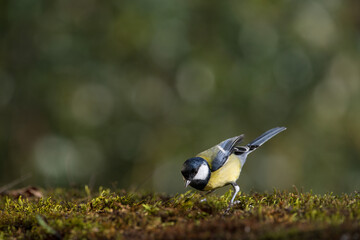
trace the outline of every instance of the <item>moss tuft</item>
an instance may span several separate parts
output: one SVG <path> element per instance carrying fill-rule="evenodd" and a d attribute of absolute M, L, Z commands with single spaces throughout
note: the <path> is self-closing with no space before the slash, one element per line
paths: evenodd
<path fill-rule="evenodd" d="M 200 201 L 203 197 L 199 194 L 192 191 L 172 196 L 150 193 L 130 193 L 122 190 L 112 191 L 108 189 L 101 188 L 96 192 L 91 192 L 87 186 L 82 190 L 70 189 L 58 189 L 46 191 L 43 198 L 33 198 L 0 196 L 0 239 L 16 238 L 23 239 L 83 239 L 206 239 L 311 239 L 315 238 L 322 239 L 346 237 L 350 239 L 360 235 L 360 194 L 356 192 L 351 194 L 335 195 L 331 193 L 323 195 L 275 190 L 271 193 L 260 193 L 242 194 L 235 199 L 241 202 L 234 206 L 230 213 L 224 213 L 231 195 L 231 191 L 222 196 L 210 195 L 204 203 Z"/>

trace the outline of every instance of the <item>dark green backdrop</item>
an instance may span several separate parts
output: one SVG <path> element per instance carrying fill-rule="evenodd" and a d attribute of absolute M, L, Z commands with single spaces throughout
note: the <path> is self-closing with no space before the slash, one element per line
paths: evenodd
<path fill-rule="evenodd" d="M 185 159 L 229 137 L 245 133 L 247 142 L 273 126 L 287 126 L 288 130 L 267 143 L 250 156 L 239 180 L 242 191 L 291 188 L 293 184 L 322 193 L 329 191 L 340 192 L 358 190 L 360 185 L 360 4 L 358 0 L 282 1 L 141 0 L 123 1 L 82 0 L 78 1 L 5 0 L 0 3 L 0 187 L 29 173 L 31 177 L 22 183 L 44 186 L 101 185 L 136 189 L 140 188 L 172 193 L 184 191 L 180 168 Z"/>

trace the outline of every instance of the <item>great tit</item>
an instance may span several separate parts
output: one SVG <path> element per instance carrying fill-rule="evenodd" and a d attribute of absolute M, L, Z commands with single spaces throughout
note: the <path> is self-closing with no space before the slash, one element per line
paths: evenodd
<path fill-rule="evenodd" d="M 231 184 L 234 189 L 234 193 L 229 204 L 229 208 L 234 204 L 234 200 L 240 189 L 236 182 L 246 161 L 248 154 L 252 152 L 264 143 L 279 133 L 285 130 L 285 127 L 276 127 L 267 131 L 245 146 L 237 146 L 243 140 L 244 136 L 243 134 L 223 141 L 211 148 L 200 153 L 195 157 L 189 159 L 184 162 L 181 172 L 185 181 L 185 187 L 190 186 L 198 190 L 210 193 L 216 189 Z"/>

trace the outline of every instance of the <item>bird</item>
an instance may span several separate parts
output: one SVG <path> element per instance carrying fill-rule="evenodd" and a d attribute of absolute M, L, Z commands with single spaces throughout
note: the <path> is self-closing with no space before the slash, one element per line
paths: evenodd
<path fill-rule="evenodd" d="M 232 185 L 234 192 L 228 206 L 228 210 L 233 206 L 235 198 L 240 191 L 240 187 L 236 182 L 240 175 L 242 168 L 247 160 L 247 156 L 267 141 L 273 137 L 286 129 L 286 127 L 276 127 L 267 131 L 246 145 L 244 146 L 238 146 L 244 137 L 244 134 L 227 139 L 212 147 L 200 153 L 194 157 L 187 159 L 183 164 L 181 171 L 186 187 L 190 186 L 198 190 L 206 192 L 206 195 L 218 189 L 227 185 Z"/>

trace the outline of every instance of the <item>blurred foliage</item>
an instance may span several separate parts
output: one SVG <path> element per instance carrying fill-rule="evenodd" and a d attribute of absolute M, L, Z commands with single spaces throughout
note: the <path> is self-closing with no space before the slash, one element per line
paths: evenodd
<path fill-rule="evenodd" d="M 167 192 L 183 191 L 180 169 L 184 160 L 226 138 L 245 133 L 247 142 L 273 126 L 287 126 L 288 130 L 254 152 L 243 171 L 239 183 L 243 190 L 265 190 L 273 187 L 288 188 L 295 184 L 318 192 L 335 191 L 352 191 L 360 188 L 360 21 L 359 0 L 284 1 L 191 1 L 183 0 L 83 1 L 6 0 L 0 3 L 0 186 L 29 173 L 33 174 L 29 182 L 45 186 L 94 185 L 115 183 L 118 187 L 151 189 Z"/>

